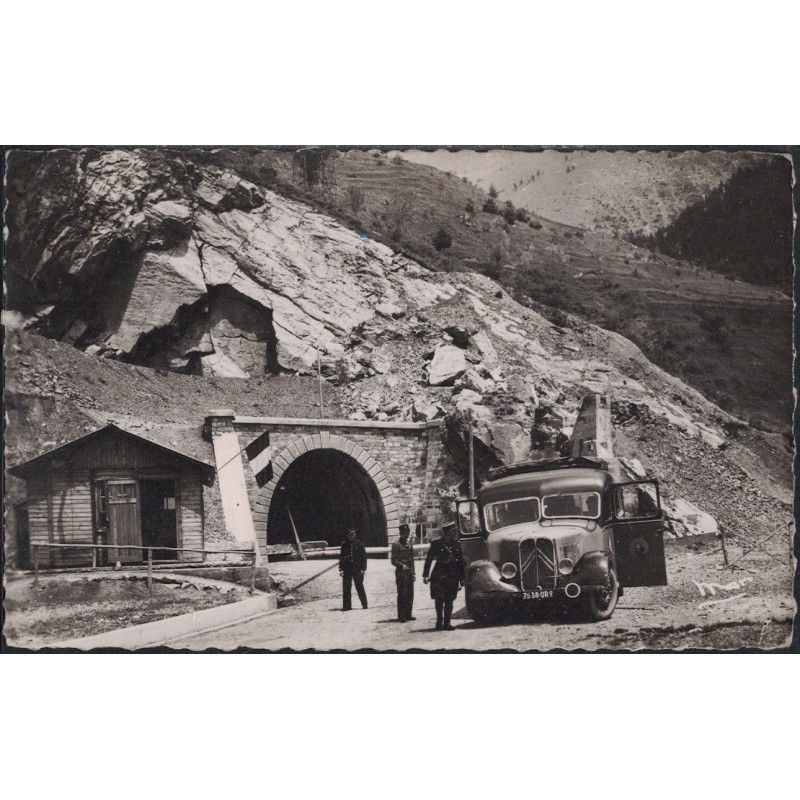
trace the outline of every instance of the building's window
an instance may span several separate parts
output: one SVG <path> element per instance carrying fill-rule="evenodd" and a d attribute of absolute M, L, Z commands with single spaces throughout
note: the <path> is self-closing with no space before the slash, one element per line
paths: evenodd
<path fill-rule="evenodd" d="M 107 533 L 109 525 L 108 514 L 108 493 L 106 481 L 97 481 L 95 485 L 95 501 L 96 517 L 95 522 L 98 535 L 104 537 Z"/>

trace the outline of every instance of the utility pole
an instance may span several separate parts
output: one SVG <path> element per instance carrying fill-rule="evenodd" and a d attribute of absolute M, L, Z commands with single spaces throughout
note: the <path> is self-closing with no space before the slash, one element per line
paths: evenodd
<path fill-rule="evenodd" d="M 472 416 L 471 408 L 468 411 L 468 458 L 469 480 L 469 494 L 470 500 L 474 500 L 475 496 L 474 456 Z M 473 532 L 475 528 L 474 509 L 474 504 L 470 503 L 470 527 Z"/>
<path fill-rule="evenodd" d="M 317 357 L 318 379 L 319 401 L 319 415 L 321 420 L 323 417 L 322 385 L 321 371 L 320 349 L 318 344 L 317 347 Z"/>

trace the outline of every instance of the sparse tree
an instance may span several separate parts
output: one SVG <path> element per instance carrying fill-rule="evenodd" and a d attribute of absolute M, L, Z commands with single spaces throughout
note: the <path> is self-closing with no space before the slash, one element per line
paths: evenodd
<path fill-rule="evenodd" d="M 390 238 L 395 242 L 399 242 L 403 234 L 403 231 L 410 219 L 414 210 L 415 202 L 414 196 L 409 193 L 403 193 L 403 194 L 395 196 L 387 203 L 386 211 L 383 218 L 390 233 Z"/>
<path fill-rule="evenodd" d="M 498 197 L 498 192 L 494 185 L 492 184 L 489 188 L 488 193 L 490 198 L 495 199 Z"/>
<path fill-rule="evenodd" d="M 393 219 L 397 227 L 403 227 L 406 222 L 410 219 L 415 205 L 415 199 L 410 193 L 405 193 L 393 198 L 389 205 L 387 211 L 391 219 Z"/>
<path fill-rule="evenodd" d="M 494 246 L 491 253 L 491 258 L 493 263 L 495 267 L 499 268 L 505 258 L 505 253 L 503 248 L 499 244 Z"/>
<path fill-rule="evenodd" d="M 433 244 L 437 251 L 441 251 L 450 248 L 453 239 L 444 227 L 440 227 L 437 231 L 433 238 Z"/>
<path fill-rule="evenodd" d="M 347 201 L 353 213 L 357 213 L 363 207 L 364 201 L 364 193 L 362 188 L 358 186 L 348 186 L 346 191 Z"/>

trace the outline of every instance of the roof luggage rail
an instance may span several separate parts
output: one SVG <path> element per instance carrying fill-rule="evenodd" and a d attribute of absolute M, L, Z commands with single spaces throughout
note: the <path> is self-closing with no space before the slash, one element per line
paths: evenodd
<path fill-rule="evenodd" d="M 578 468 L 585 468 L 603 470 L 608 470 L 608 463 L 601 459 L 582 456 L 540 460 L 502 466 L 488 470 L 488 479 L 493 480 L 514 475 L 555 470 Z"/>

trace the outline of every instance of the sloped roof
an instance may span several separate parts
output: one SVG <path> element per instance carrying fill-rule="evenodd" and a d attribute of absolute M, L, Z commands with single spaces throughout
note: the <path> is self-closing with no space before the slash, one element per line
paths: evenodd
<path fill-rule="evenodd" d="M 161 443 L 124 429 L 113 423 L 109 423 L 101 428 L 43 453 L 30 460 L 10 468 L 8 472 L 18 477 L 23 477 L 32 469 L 53 456 L 83 445 L 107 431 L 113 431 L 121 435 L 135 439 L 172 457 L 185 462 L 200 469 L 203 482 L 210 485 L 214 481 L 215 473 L 215 468 L 212 464 L 189 455 L 165 444 Z"/>

